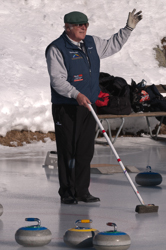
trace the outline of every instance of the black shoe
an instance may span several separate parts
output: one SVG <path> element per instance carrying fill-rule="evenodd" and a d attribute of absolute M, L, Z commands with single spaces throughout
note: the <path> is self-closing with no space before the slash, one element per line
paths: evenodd
<path fill-rule="evenodd" d="M 61 197 L 61 203 L 66 204 L 78 204 L 78 202 L 74 197 L 70 196 L 66 197 Z"/>
<path fill-rule="evenodd" d="M 80 197 L 76 197 L 77 201 L 81 201 L 89 203 L 92 202 L 97 202 L 101 200 L 97 197 L 95 197 L 90 194 L 85 194 L 87 195 L 84 195 Z"/>

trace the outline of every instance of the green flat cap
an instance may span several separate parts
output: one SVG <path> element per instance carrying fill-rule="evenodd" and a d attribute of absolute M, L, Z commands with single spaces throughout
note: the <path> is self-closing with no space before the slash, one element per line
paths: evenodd
<path fill-rule="evenodd" d="M 65 15 L 64 18 L 64 23 L 77 24 L 88 23 L 88 19 L 86 15 L 80 12 L 74 11 L 75 12 L 71 12 Z"/>

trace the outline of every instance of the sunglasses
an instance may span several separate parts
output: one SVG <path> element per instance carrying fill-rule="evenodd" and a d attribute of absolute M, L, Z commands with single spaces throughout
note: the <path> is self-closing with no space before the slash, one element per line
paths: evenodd
<path fill-rule="evenodd" d="M 84 23 L 82 24 L 74 24 L 74 26 L 78 27 L 82 27 L 84 25 L 87 29 L 89 25 L 89 23 Z"/>

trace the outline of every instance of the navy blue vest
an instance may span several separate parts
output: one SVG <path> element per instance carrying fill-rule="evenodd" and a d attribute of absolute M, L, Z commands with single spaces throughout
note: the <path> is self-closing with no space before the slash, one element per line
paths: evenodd
<path fill-rule="evenodd" d="M 72 85 L 80 92 L 86 96 L 93 104 L 97 99 L 100 91 L 99 84 L 99 77 L 100 61 L 93 38 L 94 37 L 86 35 L 84 42 L 89 60 L 89 63 L 84 52 L 75 45 L 69 40 L 64 32 L 59 38 L 54 41 L 48 46 L 46 50 L 46 54 L 49 47 L 52 46 L 56 46 L 61 53 L 63 57 L 64 61 L 68 74 L 67 81 Z M 74 98 L 69 98 L 59 95 L 51 86 L 51 93 L 52 97 L 51 99 L 52 103 L 57 104 L 78 104 Z"/>

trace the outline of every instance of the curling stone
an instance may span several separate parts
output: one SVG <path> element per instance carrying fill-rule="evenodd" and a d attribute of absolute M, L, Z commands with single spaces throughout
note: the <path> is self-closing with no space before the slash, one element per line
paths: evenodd
<path fill-rule="evenodd" d="M 115 223 L 109 222 L 106 224 L 109 226 L 113 226 L 114 228 L 114 230 L 112 231 L 108 231 L 100 232 L 96 235 L 94 236 L 93 241 L 93 245 L 95 249 L 100 250 L 125 250 L 129 248 L 131 243 L 131 240 L 128 234 L 125 234 L 127 233 L 117 231 L 117 227 Z"/>
<path fill-rule="evenodd" d="M 3 207 L 0 203 L 0 217 L 3 213 Z"/>
<path fill-rule="evenodd" d="M 142 186 L 155 186 L 161 184 L 162 180 L 162 176 L 158 173 L 154 172 L 151 171 L 151 167 L 149 166 L 148 166 L 145 168 L 149 170 L 147 172 L 143 172 L 136 175 L 135 179 L 136 183 Z"/>
<path fill-rule="evenodd" d="M 37 221 L 38 223 L 37 225 L 27 226 L 28 227 L 23 227 L 17 230 L 15 234 L 15 239 L 18 244 L 25 246 L 37 247 L 38 246 L 43 246 L 49 243 L 51 240 L 52 235 L 50 230 L 44 227 L 40 226 L 41 223 L 39 219 L 37 218 L 26 218 L 25 221 Z"/>
<path fill-rule="evenodd" d="M 88 219 L 86 220 L 77 220 L 75 223 L 75 228 L 72 228 L 65 232 L 65 234 L 63 238 L 65 243 L 69 246 L 72 247 L 92 247 L 93 245 L 92 241 L 94 236 L 99 232 L 96 229 L 84 227 L 80 227 L 79 228 L 78 223 L 90 223 L 93 221 Z"/>

